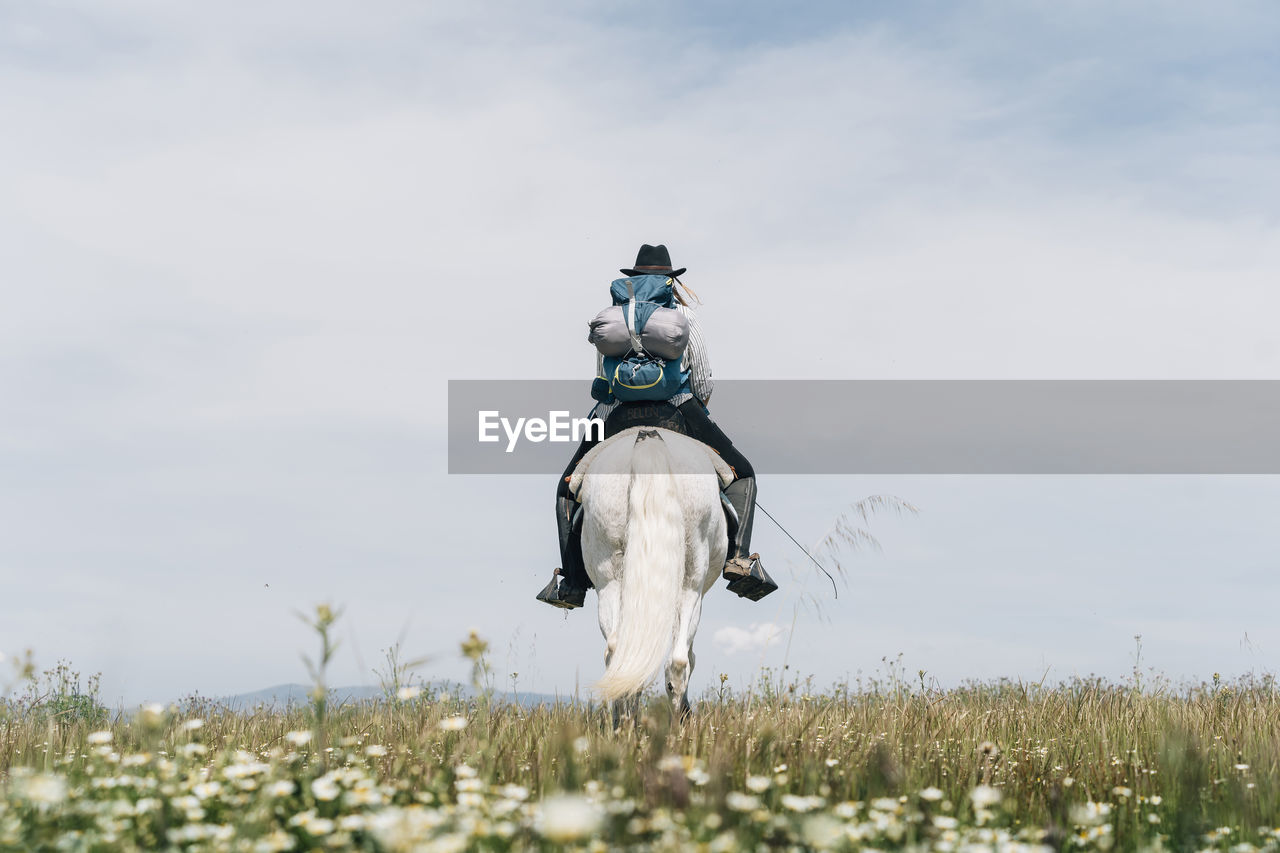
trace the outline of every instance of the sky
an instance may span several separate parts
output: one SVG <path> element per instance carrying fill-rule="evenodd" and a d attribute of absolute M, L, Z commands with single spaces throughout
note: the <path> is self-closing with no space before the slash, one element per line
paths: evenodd
<path fill-rule="evenodd" d="M 490 641 L 498 687 L 584 694 L 604 667 L 593 605 L 566 615 L 532 599 L 557 562 L 549 477 L 448 476 L 444 427 L 448 379 L 584 378 L 584 411 L 593 358 L 582 331 L 642 242 L 667 244 L 698 295 L 715 375 L 735 379 L 1280 379 L 1280 299 L 1279 21 L 1269 3 L 887 3 L 271 3 L 185 5 L 124 1 L 0 5 L 0 623 L 0 651 L 103 673 L 103 697 L 117 704 L 231 694 L 306 679 L 300 658 L 315 642 L 296 614 L 324 600 L 344 609 L 332 683 L 368 683 L 389 645 L 429 658 L 424 678 L 466 678 L 457 645 L 473 628 Z M 1274 603 L 1280 590 L 1280 483 L 1273 477 L 763 477 L 759 499 L 802 543 L 817 543 L 849 504 L 871 494 L 895 494 L 920 511 L 869 520 L 881 548 L 841 554 L 840 595 L 765 518 L 755 544 L 784 589 L 756 604 L 715 589 L 707 597 L 692 688 L 753 684 L 766 668 L 826 685 L 900 667 L 949 685 L 973 678 L 1126 677 L 1137 663 L 1176 679 L 1275 671 L 1280 658 Z"/>

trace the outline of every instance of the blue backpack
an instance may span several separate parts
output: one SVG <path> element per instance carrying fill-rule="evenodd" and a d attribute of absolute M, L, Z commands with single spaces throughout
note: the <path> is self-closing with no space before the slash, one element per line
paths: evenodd
<path fill-rule="evenodd" d="M 631 338 L 631 348 L 624 356 L 606 356 L 603 360 L 603 375 L 596 378 L 592 386 L 592 398 L 603 403 L 642 401 L 664 401 L 679 393 L 688 383 L 689 373 L 681 370 L 682 358 L 667 361 L 644 351 L 639 336 L 657 308 L 674 308 L 676 303 L 671 278 L 659 275 L 647 275 L 614 280 L 610 288 L 613 305 L 622 306 Z"/>

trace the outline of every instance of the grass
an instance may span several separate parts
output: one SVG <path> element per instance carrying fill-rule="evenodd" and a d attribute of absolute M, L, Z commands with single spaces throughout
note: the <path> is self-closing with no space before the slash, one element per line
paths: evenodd
<path fill-rule="evenodd" d="M 1003 681 L 938 691 L 894 677 L 809 694 L 803 684 L 778 685 L 768 672 L 748 694 L 723 688 L 703 698 L 690 721 L 672 721 L 665 699 L 648 701 L 638 718 L 615 731 L 607 712 L 580 706 L 526 708 L 479 699 L 431 695 L 398 685 L 383 702 L 277 710 L 236 711 L 199 699 L 104 720 L 90 694 L 71 701 L 40 690 L 8 702 L 0 722 L 0 850 L 560 849 L 568 844 L 588 849 L 976 849 L 1277 849 L 1280 845 L 1280 693 L 1271 678 L 1184 686 L 1079 680 L 1048 686 Z M 483 678 L 485 646 L 474 635 L 463 647 Z M 62 689 L 80 689 L 63 670 Z M 324 681 L 320 658 L 312 674 Z"/>

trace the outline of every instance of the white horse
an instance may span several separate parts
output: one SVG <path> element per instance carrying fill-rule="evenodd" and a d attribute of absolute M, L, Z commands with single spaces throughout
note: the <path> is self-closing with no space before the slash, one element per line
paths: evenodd
<path fill-rule="evenodd" d="M 692 646 L 700 618 L 703 597 L 720 575 L 728 548 L 726 524 L 720 496 L 721 481 L 733 477 L 727 466 L 705 445 L 684 435 L 659 428 L 630 428 L 593 449 L 570 483 L 584 507 L 582 542 L 586 570 L 597 591 L 600 629 L 606 641 L 605 672 L 595 689 L 619 711 L 622 701 L 638 695 L 665 663 L 666 688 L 677 716 L 689 712 L 688 686 L 695 659 Z"/>

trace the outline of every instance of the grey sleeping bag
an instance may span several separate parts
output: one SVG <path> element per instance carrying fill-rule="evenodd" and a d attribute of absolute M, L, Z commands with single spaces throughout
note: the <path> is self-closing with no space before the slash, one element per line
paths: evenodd
<path fill-rule="evenodd" d="M 600 312 L 589 324 L 588 342 L 592 344 L 606 357 L 623 357 L 631 348 L 631 342 L 621 306 L 612 306 Z"/>
<path fill-rule="evenodd" d="M 654 310 L 639 335 L 641 348 L 649 354 L 671 362 L 680 357 L 688 345 L 689 325 L 684 315 L 677 310 L 659 307 Z M 626 306 L 612 306 L 600 312 L 589 324 L 589 340 L 605 357 L 623 357 L 633 348 L 626 322 Z"/>
<path fill-rule="evenodd" d="M 641 343 L 646 352 L 666 360 L 671 361 L 681 357 L 687 347 L 690 333 L 687 318 L 679 310 L 664 308 L 657 308 L 645 324 L 640 336 Z"/>

